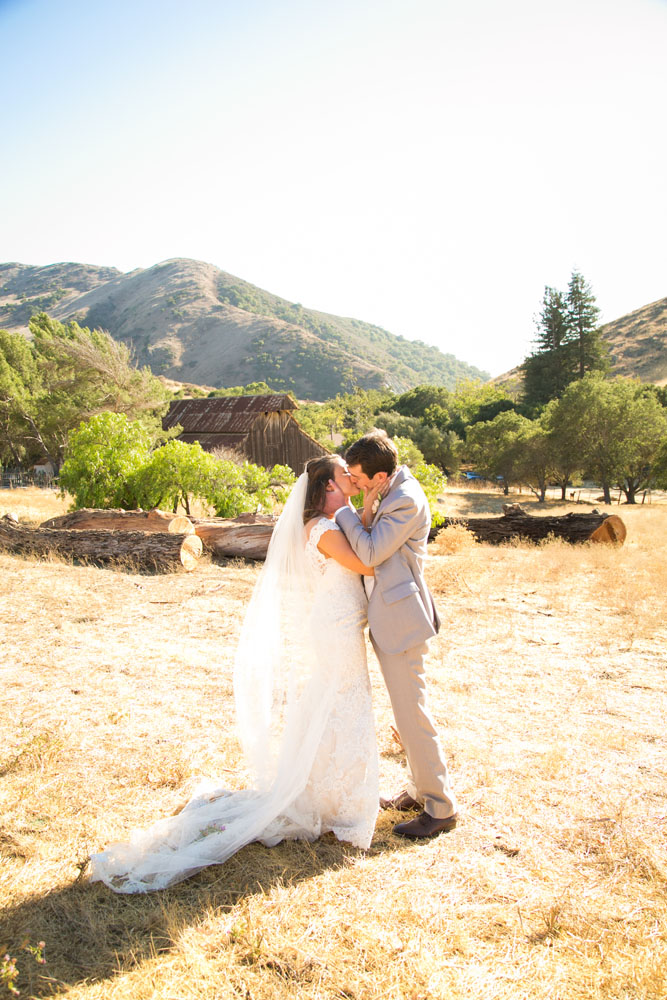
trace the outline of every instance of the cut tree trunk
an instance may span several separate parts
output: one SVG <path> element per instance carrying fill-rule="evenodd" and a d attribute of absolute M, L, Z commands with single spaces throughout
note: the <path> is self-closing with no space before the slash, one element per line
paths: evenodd
<path fill-rule="evenodd" d="M 270 515 L 245 514 L 233 519 L 229 518 L 192 519 L 196 534 L 203 542 L 206 548 L 218 557 L 240 557 L 257 560 L 264 560 L 277 518 Z"/>
<path fill-rule="evenodd" d="M 104 510 L 83 508 L 64 515 L 52 518 L 41 524 L 40 528 L 51 529 L 65 529 L 80 530 L 84 529 L 159 532 L 190 535 L 195 533 L 194 528 L 189 518 L 160 510 L 156 508 L 148 511 L 113 509 Z"/>
<path fill-rule="evenodd" d="M 527 513 L 518 504 L 504 504 L 502 517 L 492 518 L 447 518 L 441 526 L 462 525 L 475 536 L 477 540 L 496 544 L 517 537 L 536 542 L 552 536 L 574 543 L 589 541 L 623 543 L 627 534 L 624 522 L 616 515 L 608 515 L 595 510 L 589 513 L 571 512 L 562 516 L 533 516 Z"/>
<path fill-rule="evenodd" d="M 52 554 L 91 564 L 108 564 L 127 569 L 146 569 L 161 572 L 171 572 L 182 568 L 192 572 L 202 552 L 202 541 L 195 535 L 148 532 L 79 529 L 75 530 L 39 528 L 32 528 L 16 523 L 11 517 L 5 516 L 0 521 L 0 548 L 19 554 L 42 557 Z"/>

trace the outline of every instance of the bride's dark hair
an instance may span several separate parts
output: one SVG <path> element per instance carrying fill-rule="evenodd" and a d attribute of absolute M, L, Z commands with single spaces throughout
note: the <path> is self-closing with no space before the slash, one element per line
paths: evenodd
<path fill-rule="evenodd" d="M 318 458 L 312 459 L 306 464 L 305 471 L 308 476 L 303 516 L 304 524 L 314 517 L 322 515 L 325 506 L 327 487 L 329 480 L 334 478 L 334 472 L 340 457 L 333 455 L 328 455 Z"/>

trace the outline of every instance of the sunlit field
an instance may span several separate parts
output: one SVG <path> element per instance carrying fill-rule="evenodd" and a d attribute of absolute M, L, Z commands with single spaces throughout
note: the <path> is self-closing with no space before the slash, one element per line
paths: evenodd
<path fill-rule="evenodd" d="M 549 544 L 479 545 L 460 527 L 446 529 L 430 547 L 428 574 L 444 622 L 427 661 L 431 698 L 462 809 L 456 830 L 426 843 L 405 842 L 391 833 L 398 814 L 383 813 L 368 853 L 340 844 L 329 835 L 315 844 L 250 845 L 229 861 L 157 895 L 126 897 L 85 881 L 88 854 L 177 808 L 198 776 L 218 775 L 233 788 L 245 781 L 235 736 L 231 676 L 233 650 L 259 566 L 241 561 L 215 563 L 204 557 L 193 574 L 147 575 L 51 561 L 26 560 L 0 552 L 2 711 L 0 719 L 0 902 L 0 954 L 15 958 L 21 996 L 117 1000 L 213 998 L 335 1000 L 430 1000 L 436 998 L 665 1000 L 667 992 L 667 504 L 608 508 L 623 517 L 629 533 L 625 546 Z M 403 755 L 393 736 L 388 698 L 369 645 L 384 793 L 402 788 Z M 522 502 L 534 514 L 574 509 L 552 501 L 539 507 L 531 497 L 460 489 L 445 493 L 443 511 L 464 516 L 500 512 L 505 501 Z M 0 508 L 34 525 L 68 507 L 55 492 L 18 490 L 0 493 Z M 44 941 L 45 965 L 25 949 Z"/>

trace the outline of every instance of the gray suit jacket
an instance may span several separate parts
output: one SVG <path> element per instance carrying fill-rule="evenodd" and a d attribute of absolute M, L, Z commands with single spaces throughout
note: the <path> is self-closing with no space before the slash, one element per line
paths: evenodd
<path fill-rule="evenodd" d="M 401 466 L 395 476 L 388 493 L 382 500 L 369 530 L 364 528 L 356 512 L 346 507 L 336 512 L 335 518 L 358 557 L 366 564 L 375 568 L 375 582 L 369 602 L 368 619 L 373 638 L 382 651 L 394 654 L 421 644 L 438 632 L 440 623 L 433 600 L 424 578 L 424 562 L 431 521 L 429 505 L 423 490 L 406 466 Z"/>

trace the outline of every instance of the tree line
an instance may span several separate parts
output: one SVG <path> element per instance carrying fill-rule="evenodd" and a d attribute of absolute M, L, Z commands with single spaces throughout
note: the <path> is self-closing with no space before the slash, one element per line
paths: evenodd
<path fill-rule="evenodd" d="M 542 501 L 550 484 L 558 485 L 565 500 L 567 487 L 587 477 L 597 482 L 607 503 L 614 487 L 622 491 L 628 503 L 635 503 L 638 492 L 653 485 L 667 489 L 667 388 L 643 384 L 637 380 L 609 377 L 610 361 L 598 328 L 599 310 L 589 284 L 579 272 L 573 271 L 566 293 L 547 286 L 536 322 L 535 348 L 522 364 L 523 386 L 518 399 L 491 383 L 463 382 L 454 390 L 424 384 L 400 395 L 375 391 L 342 394 L 323 405 L 310 405 L 300 411 L 300 423 L 325 445 L 338 435 L 349 441 L 372 426 L 384 427 L 390 435 L 410 439 L 426 459 L 453 475 L 465 462 L 483 476 L 501 483 L 507 493 L 512 484 L 524 484 Z"/>
<path fill-rule="evenodd" d="M 303 403 L 295 415 L 303 428 L 330 450 L 342 449 L 372 427 L 382 427 L 399 442 L 400 458 L 416 470 L 434 499 L 447 476 L 455 475 L 464 463 L 505 488 L 523 483 L 543 500 L 548 484 L 559 484 L 564 500 L 567 487 L 587 476 L 599 484 L 608 503 L 612 488 L 620 488 L 632 504 L 639 491 L 653 485 L 667 487 L 667 390 L 628 379 L 612 379 L 597 327 L 598 310 L 588 284 L 575 271 L 565 295 L 547 286 L 537 324 L 536 348 L 524 363 L 524 390 L 518 399 L 492 383 L 464 381 L 454 389 L 423 384 L 401 394 L 375 389 L 341 393 L 323 403 Z M 280 469 L 266 479 L 249 467 L 219 456 L 196 455 L 161 428 L 161 418 L 174 395 L 146 368 L 136 368 L 129 349 L 105 332 L 57 322 L 43 313 L 30 319 L 31 340 L 0 330 L 0 464 L 26 468 L 49 459 L 78 505 L 145 506 L 184 502 L 193 494 L 208 500 L 220 514 L 269 506 L 274 492 L 290 480 Z M 265 381 L 217 390 L 213 394 L 263 393 L 273 391 Z M 116 466 L 114 455 L 125 455 L 126 469 Z"/>

